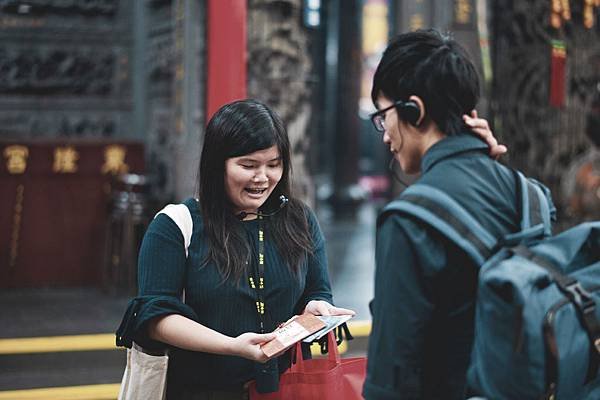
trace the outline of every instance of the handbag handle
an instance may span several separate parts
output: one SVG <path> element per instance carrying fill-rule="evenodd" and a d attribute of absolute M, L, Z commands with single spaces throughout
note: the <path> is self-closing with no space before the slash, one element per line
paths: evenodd
<path fill-rule="evenodd" d="M 292 363 L 290 368 L 290 372 L 297 372 L 304 373 L 305 371 L 303 355 L 302 354 L 301 341 L 296 343 L 294 350 L 294 354 L 292 357 Z M 341 364 L 341 360 L 337 346 L 334 331 L 329 332 L 327 337 L 328 343 L 328 358 L 330 362 L 333 362 L 337 365 Z M 295 363 L 293 359 L 295 354 Z"/>

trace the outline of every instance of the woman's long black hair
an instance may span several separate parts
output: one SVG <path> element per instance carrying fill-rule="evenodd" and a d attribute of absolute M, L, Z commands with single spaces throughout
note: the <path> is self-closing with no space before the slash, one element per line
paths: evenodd
<path fill-rule="evenodd" d="M 224 280 L 232 279 L 237 282 L 246 272 L 246 265 L 252 265 L 252 250 L 241 221 L 235 214 L 234 207 L 225 190 L 225 163 L 228 158 L 238 157 L 276 145 L 283 165 L 283 173 L 280 181 L 261 208 L 266 213 L 278 209 L 280 204 L 279 196 L 284 195 L 289 199 L 288 204 L 273 216 L 265 218 L 266 233 L 268 240 L 272 240 L 286 265 L 295 273 L 306 256 L 314 251 L 305 206 L 291 196 L 290 186 L 291 162 L 289 138 L 280 117 L 265 105 L 255 100 L 248 99 L 229 103 L 218 110 L 210 120 L 206 129 L 199 170 L 199 199 L 208 249 L 203 265 L 212 262 L 217 266 Z"/>

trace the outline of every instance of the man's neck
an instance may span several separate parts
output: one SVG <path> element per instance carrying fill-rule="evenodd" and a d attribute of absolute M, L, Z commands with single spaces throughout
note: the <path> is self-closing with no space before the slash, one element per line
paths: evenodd
<path fill-rule="evenodd" d="M 441 131 L 434 122 L 430 122 L 418 128 L 422 136 L 421 149 L 421 155 L 423 156 L 432 146 L 446 137 L 447 135 L 442 132 Z"/>

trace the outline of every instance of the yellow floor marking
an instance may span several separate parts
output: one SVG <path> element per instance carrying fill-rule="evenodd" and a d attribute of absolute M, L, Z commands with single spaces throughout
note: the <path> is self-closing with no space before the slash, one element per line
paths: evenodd
<path fill-rule="evenodd" d="M 76 351 L 109 350 L 119 349 L 115 346 L 115 337 L 113 333 L 105 334 L 77 335 L 46 337 L 0 339 L 0 355 Z M 4 391 L 0 391 L 0 400 L 113 400 L 117 397 L 120 385 L 121 384 L 110 384 L 64 387 Z M 371 330 L 371 321 L 349 321 L 348 325 L 353 336 L 358 337 L 367 337 Z M 339 354 L 343 354 L 349 349 L 345 340 L 339 347 Z M 320 354 L 319 344 L 312 344 L 311 349 L 314 354 Z"/>
<path fill-rule="evenodd" d="M 0 391 L 0 400 L 115 400 L 118 395 L 120 384 L 101 384 L 99 385 L 76 386 L 20 390 L 4 391 Z"/>
<path fill-rule="evenodd" d="M 366 337 L 370 335 L 371 329 L 371 320 L 358 320 L 356 321 L 348 321 L 348 326 L 352 335 L 355 337 Z"/>
<path fill-rule="evenodd" d="M 52 352 L 81 351 L 104 350 L 109 350 L 118 349 L 115 345 L 115 334 L 92 334 L 88 335 L 75 335 L 46 337 L 0 339 L 0 355 L 15 354 L 41 353 Z"/>
<path fill-rule="evenodd" d="M 0 355 L 17 354 L 45 353 L 52 352 L 88 351 L 101 350 L 113 350 L 118 349 L 115 344 L 115 335 L 111 333 L 105 334 L 73 335 L 63 336 L 41 337 L 19 338 L 0 339 Z M 358 337 L 364 337 L 368 336 L 371 330 L 371 321 L 349 321 L 348 326 L 353 336 Z M 340 353 L 346 352 L 346 347 L 340 346 Z"/>
<path fill-rule="evenodd" d="M 314 356 L 318 356 L 327 357 L 327 355 L 321 355 L 319 343 L 312 343 L 310 347 L 311 349 L 311 354 Z M 347 350 L 348 348 L 346 340 L 338 346 L 338 350 L 339 354 L 344 354 Z"/>

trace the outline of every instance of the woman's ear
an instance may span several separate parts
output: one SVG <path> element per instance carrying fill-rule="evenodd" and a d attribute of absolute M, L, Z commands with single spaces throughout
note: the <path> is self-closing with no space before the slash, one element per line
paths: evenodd
<path fill-rule="evenodd" d="M 415 95 L 411 95 L 408 100 L 411 101 L 415 103 L 418 107 L 420 112 L 419 116 L 416 121 L 415 126 L 420 126 L 420 125 L 425 118 L 426 114 L 426 111 L 424 103 L 420 97 Z"/>

